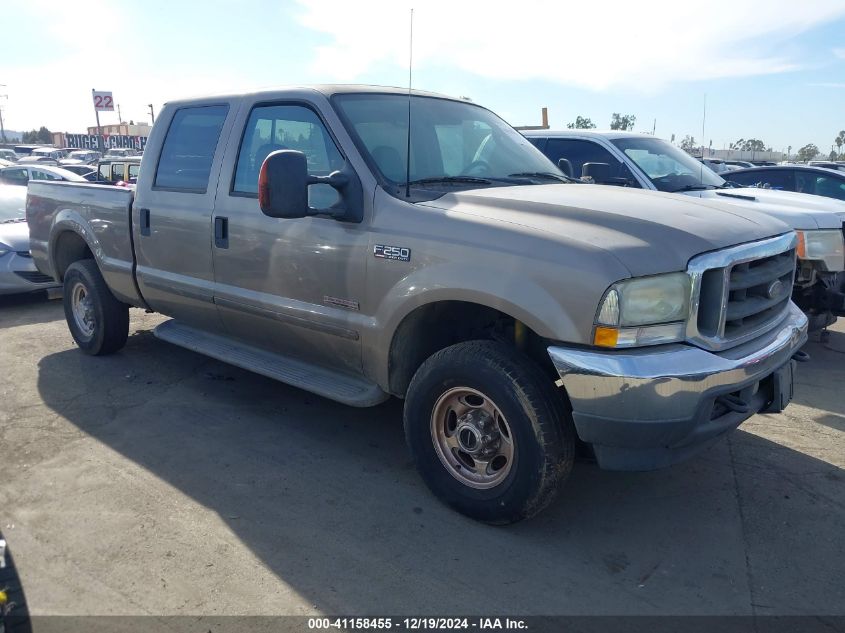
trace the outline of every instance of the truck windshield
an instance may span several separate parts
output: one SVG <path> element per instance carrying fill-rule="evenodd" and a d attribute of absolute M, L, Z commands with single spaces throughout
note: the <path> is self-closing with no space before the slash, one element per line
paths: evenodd
<path fill-rule="evenodd" d="M 666 192 L 686 191 L 699 189 L 720 188 L 726 186 L 726 181 L 686 152 L 660 139 L 631 137 L 614 139 L 612 143 L 622 151 L 645 173 L 658 190 Z"/>
<path fill-rule="evenodd" d="M 473 104 L 439 98 L 414 96 L 411 101 L 410 181 L 413 187 L 438 190 L 446 190 L 510 184 L 536 184 L 569 181 L 558 169 L 523 136 L 491 112 Z M 399 191 L 406 181 L 406 164 L 408 133 L 408 96 L 398 94 L 342 94 L 333 99 L 361 151 L 390 187 Z"/>

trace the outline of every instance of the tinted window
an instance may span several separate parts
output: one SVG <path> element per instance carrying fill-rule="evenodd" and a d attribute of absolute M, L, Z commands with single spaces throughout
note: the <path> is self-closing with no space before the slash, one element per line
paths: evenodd
<path fill-rule="evenodd" d="M 155 178 L 154 186 L 158 187 L 202 193 L 206 192 L 214 155 L 228 110 L 227 105 L 182 108 L 176 112 L 171 122 L 163 145 Z"/>
<path fill-rule="evenodd" d="M 823 175 L 811 172 L 795 171 L 795 177 L 796 191 L 811 194 L 845 200 L 845 181 L 834 176 Z"/>
<path fill-rule="evenodd" d="M 561 158 L 567 159 L 571 163 L 573 177 L 578 178 L 582 176 L 583 165 L 590 162 L 605 163 L 610 165 L 610 178 L 623 178 L 629 180 L 631 186 L 639 187 L 628 168 L 606 149 L 597 143 L 585 140 L 549 138 L 543 151 L 556 165 Z"/>
<path fill-rule="evenodd" d="M 28 180 L 28 172 L 24 169 L 4 169 L 1 173 L 3 178 L 10 182 L 19 183 L 26 183 Z"/>
<path fill-rule="evenodd" d="M 39 170 L 32 170 L 32 174 L 31 176 L 33 180 L 63 180 L 60 176 L 50 173 Z"/>
<path fill-rule="evenodd" d="M 761 169 L 740 173 L 732 172 L 727 175 L 728 180 L 746 186 L 750 186 L 767 185 L 773 189 L 779 189 L 789 191 L 795 191 L 794 181 L 790 170 L 782 170 Z"/>
<path fill-rule="evenodd" d="M 344 161 L 332 138 L 315 112 L 305 106 L 293 105 L 269 105 L 254 108 L 247 123 L 238 158 L 232 192 L 257 196 L 259 171 L 266 157 L 274 151 L 288 149 L 304 152 L 309 175 L 324 176 L 343 167 Z M 318 184 L 308 187 L 310 207 L 321 209 L 327 208 L 339 201 L 337 191 L 328 185 Z"/>
<path fill-rule="evenodd" d="M 103 181 L 111 181 L 110 168 L 110 163 L 99 164 L 99 179 Z"/>
<path fill-rule="evenodd" d="M 111 166 L 111 181 L 118 182 L 124 180 L 124 163 L 113 163 Z"/>

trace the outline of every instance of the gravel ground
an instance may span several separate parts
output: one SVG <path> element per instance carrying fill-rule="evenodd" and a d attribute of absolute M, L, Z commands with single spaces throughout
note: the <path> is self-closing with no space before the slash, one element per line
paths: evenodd
<path fill-rule="evenodd" d="M 838 325 L 824 343 L 816 335 L 807 347 L 813 362 L 799 366 L 796 400 L 783 415 L 756 415 L 733 434 L 693 460 L 664 471 L 632 474 L 604 473 L 588 462 L 579 464 L 556 502 L 538 518 L 506 529 L 476 524 L 438 504 L 417 476 L 404 446 L 398 400 L 367 410 L 351 409 L 159 341 L 150 332 L 163 319 L 133 309 L 129 344 L 121 353 L 107 358 L 88 358 L 74 348 L 59 302 L 36 298 L 3 298 L 0 305 L 0 531 L 9 544 L 31 614 L 541 614 L 754 614 L 758 615 L 845 614 L 845 327 Z"/>

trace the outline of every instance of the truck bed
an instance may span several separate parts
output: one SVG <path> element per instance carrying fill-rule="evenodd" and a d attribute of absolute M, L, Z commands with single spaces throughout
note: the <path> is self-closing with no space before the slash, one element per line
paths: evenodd
<path fill-rule="evenodd" d="M 131 232 L 134 191 L 121 187 L 65 182 L 31 181 L 28 185 L 26 212 L 30 233 L 30 248 L 35 264 L 41 272 L 61 281 L 66 265 L 61 255 L 63 245 L 67 247 L 70 240 L 76 240 L 73 249 L 86 248 L 91 252 L 112 292 L 121 300 L 134 305 L 143 305 L 133 279 L 134 257 Z M 84 238 L 84 246 L 72 232 Z"/>

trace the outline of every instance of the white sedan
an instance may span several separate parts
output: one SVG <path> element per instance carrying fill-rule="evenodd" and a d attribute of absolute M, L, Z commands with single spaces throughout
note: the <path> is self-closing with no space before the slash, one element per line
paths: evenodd
<path fill-rule="evenodd" d="M 30 180 L 46 180 L 80 182 L 85 182 L 84 178 L 70 171 L 61 168 L 37 164 L 18 164 L 0 169 L 0 183 L 6 184 L 26 186 Z"/>

